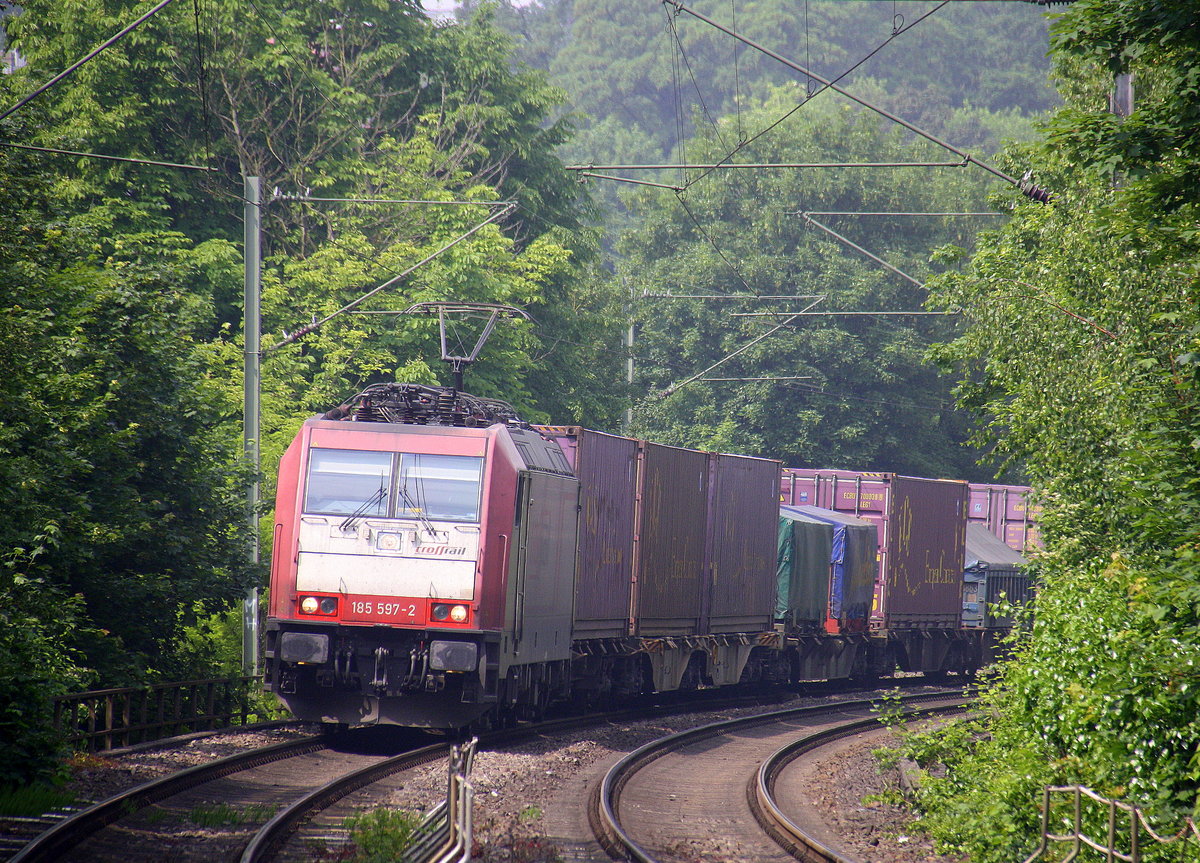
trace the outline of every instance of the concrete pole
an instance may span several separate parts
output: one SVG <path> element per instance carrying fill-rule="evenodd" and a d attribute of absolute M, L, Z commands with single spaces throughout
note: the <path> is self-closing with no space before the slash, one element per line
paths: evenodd
<path fill-rule="evenodd" d="M 251 537 L 249 551 L 250 561 L 256 570 L 259 559 L 259 524 L 258 513 L 260 490 L 259 476 L 260 466 L 260 342 L 261 320 L 260 304 L 261 240 L 261 183 L 259 177 L 244 176 L 244 453 L 253 475 L 248 491 L 247 514 Z M 243 604 L 243 674 L 256 676 L 259 672 L 259 590 L 256 585 L 248 591 Z"/>
<path fill-rule="evenodd" d="M 634 300 L 633 287 L 629 288 L 628 325 L 625 345 L 627 352 L 626 366 L 629 406 L 626 410 L 624 421 L 624 430 L 627 435 L 631 433 L 633 421 L 634 348 L 635 333 Z"/>

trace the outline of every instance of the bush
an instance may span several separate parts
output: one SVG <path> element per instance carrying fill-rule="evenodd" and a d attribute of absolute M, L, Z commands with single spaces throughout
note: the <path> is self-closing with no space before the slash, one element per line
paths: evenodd
<path fill-rule="evenodd" d="M 345 825 L 350 832 L 354 855 L 351 859 L 356 863 L 394 863 L 416 839 L 422 818 L 419 814 L 407 811 L 382 808 L 356 814 L 346 820 Z"/>

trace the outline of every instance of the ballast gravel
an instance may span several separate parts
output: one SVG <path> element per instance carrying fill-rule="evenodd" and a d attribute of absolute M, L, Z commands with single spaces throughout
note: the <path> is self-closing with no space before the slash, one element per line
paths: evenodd
<path fill-rule="evenodd" d="M 675 731 L 724 719 L 828 701 L 832 696 L 800 697 L 778 704 L 597 725 L 565 734 L 539 737 L 502 751 L 479 751 L 470 777 L 476 791 L 473 860 L 518 863 L 549 863 L 564 859 L 553 830 L 552 806 L 561 805 L 565 792 L 581 794 L 601 769 L 636 747 Z M 955 858 L 935 856 L 929 840 L 911 827 L 911 815 L 891 802 L 900 786 L 896 770 L 882 770 L 872 752 L 878 743 L 845 749 L 830 757 L 820 787 L 814 788 L 812 800 L 862 863 L 956 863 Z M 281 727 L 226 731 L 172 744 L 75 757 L 68 789 L 82 800 L 101 800 L 168 773 L 243 751 L 315 733 L 313 726 L 289 725 Z M 422 813 L 443 800 L 446 789 L 445 764 L 433 764 L 412 772 L 392 790 L 387 806 Z M 862 694 L 848 694 L 831 698 L 854 700 Z"/>

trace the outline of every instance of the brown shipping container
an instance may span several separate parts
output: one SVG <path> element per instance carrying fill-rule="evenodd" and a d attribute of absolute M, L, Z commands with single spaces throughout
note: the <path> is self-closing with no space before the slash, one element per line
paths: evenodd
<path fill-rule="evenodd" d="M 888 541 L 889 571 L 882 598 L 883 623 L 886 628 L 932 628 L 955 627 L 961 614 L 962 603 L 961 570 L 965 539 L 967 483 L 958 481 L 922 479 L 894 476 L 891 485 L 891 515 Z"/>
<path fill-rule="evenodd" d="M 636 530 L 634 602 L 635 634 L 645 636 L 702 634 L 702 590 L 705 582 L 707 544 L 706 537 L 709 478 L 708 453 L 643 442 L 639 480 Z"/>
<path fill-rule="evenodd" d="M 780 463 L 768 459 L 710 453 L 709 533 L 711 570 L 710 585 L 705 597 L 706 631 L 715 633 L 768 631 L 772 628 L 777 589 L 776 559 L 779 510 L 778 506 Z"/>
<path fill-rule="evenodd" d="M 786 469 L 783 478 L 783 496 L 791 503 L 815 504 L 872 521 L 879 525 L 879 569 L 870 626 L 875 629 L 942 629 L 956 627 L 962 611 L 961 563 L 965 540 L 967 482 L 913 478 L 888 473 L 835 470 Z"/>
<path fill-rule="evenodd" d="M 573 427 L 540 427 L 540 431 L 558 442 L 572 465 L 580 482 L 579 540 L 574 619 L 574 637 L 578 639 L 626 636 L 630 627 L 631 583 L 634 559 L 634 526 L 638 455 L 638 440 Z"/>

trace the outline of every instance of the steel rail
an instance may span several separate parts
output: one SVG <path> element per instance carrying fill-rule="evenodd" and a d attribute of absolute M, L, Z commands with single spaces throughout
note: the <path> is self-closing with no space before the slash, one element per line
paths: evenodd
<path fill-rule="evenodd" d="M 319 737 L 307 737 L 228 756 L 209 763 L 195 766 L 143 784 L 102 801 L 63 821 L 39 835 L 10 859 L 9 863 L 54 863 L 62 858 L 65 852 L 78 845 L 90 836 L 123 817 L 199 784 L 216 780 L 242 771 L 327 748 L 327 741 Z"/>
<path fill-rule="evenodd" d="M 766 833 L 797 859 L 827 863 L 859 863 L 855 859 L 849 858 L 817 839 L 791 820 L 777 803 L 774 792 L 776 779 L 790 763 L 800 756 L 835 741 L 878 726 L 877 718 L 849 723 L 808 735 L 784 746 L 763 762 L 748 788 L 748 800 L 757 820 Z M 905 713 L 904 718 L 920 718 L 965 711 L 966 701 L 959 704 L 936 706 Z"/>
<path fill-rule="evenodd" d="M 280 811 L 260 828 L 244 850 L 240 859 L 241 863 L 260 863 L 273 859 L 293 832 L 314 814 L 332 805 L 349 794 L 393 774 L 427 764 L 445 757 L 449 754 L 452 744 L 439 743 L 391 757 L 343 775 L 313 790 Z"/>
<path fill-rule="evenodd" d="M 850 709 L 865 709 L 878 705 L 879 699 L 866 699 L 788 709 L 713 723 L 675 733 L 643 745 L 624 757 L 611 767 L 597 787 L 589 806 L 589 819 L 594 834 L 601 845 L 613 858 L 648 863 L 659 862 L 633 839 L 621 825 L 617 812 L 621 791 L 633 775 L 649 763 L 686 745 L 710 737 L 783 719 L 818 715 Z M 956 697 L 953 693 L 926 694 L 899 696 L 905 704 Z M 880 720 L 874 718 L 862 721 L 868 726 L 877 725 Z"/>
<path fill-rule="evenodd" d="M 194 766 L 148 782 L 99 802 L 57 823 L 34 838 L 10 859 L 10 863 L 55 863 L 71 850 L 104 828 L 120 819 L 197 785 L 267 764 L 329 748 L 329 739 L 325 737 L 306 737 L 224 757 L 206 764 Z M 480 741 L 493 746 L 508 744 L 540 735 L 585 727 L 599 723 L 645 718 L 647 708 L 642 706 L 586 716 L 550 720 L 481 734 Z M 758 705 L 778 699 L 778 695 L 732 696 L 714 691 L 715 698 L 702 698 L 676 704 L 655 701 L 653 707 L 656 716 Z M 438 744 L 380 761 L 343 776 L 347 782 L 377 770 L 380 778 L 407 768 L 395 764 L 404 759 L 425 758 L 409 765 L 415 767 L 444 756 L 450 744 Z M 328 798 L 328 802 L 320 804 L 321 794 L 336 790 L 324 788 L 305 794 L 306 806 L 297 800 L 270 820 L 281 830 L 286 819 L 290 824 L 283 836 L 316 811 L 335 802 L 354 788 Z M 278 837 L 251 840 L 271 853 L 278 845 Z M 359 788 L 378 780 L 367 778 L 358 784 Z M 247 859 L 269 859 L 256 850 L 260 857 Z M 441 749 L 441 754 L 430 754 L 436 749 Z"/>
<path fill-rule="evenodd" d="M 264 863 L 277 856 L 289 836 L 319 811 L 332 805 L 345 796 L 390 775 L 446 757 L 452 744 L 441 743 L 401 754 L 342 776 L 311 792 L 279 812 L 261 828 L 244 851 L 239 863 Z M 582 716 L 548 720 L 478 734 L 478 744 L 494 747 L 509 745 L 543 735 L 578 729 L 601 723 L 646 718 L 646 707 L 638 707 Z M 724 696 L 670 706 L 664 710 L 661 704 L 655 705 L 655 716 L 740 707 L 762 703 L 762 697 Z"/>

